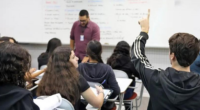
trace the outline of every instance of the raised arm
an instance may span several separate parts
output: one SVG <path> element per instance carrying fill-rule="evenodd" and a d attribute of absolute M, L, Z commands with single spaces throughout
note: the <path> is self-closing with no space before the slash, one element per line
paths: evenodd
<path fill-rule="evenodd" d="M 131 57 L 131 61 L 132 61 L 134 65 L 136 70 L 137 70 L 144 85 L 147 89 L 148 90 L 149 90 L 149 86 L 151 77 L 153 74 L 158 73 L 159 70 L 153 69 L 152 65 L 149 62 L 145 54 L 145 45 L 148 38 L 149 25 L 149 21 L 150 11 L 149 9 L 147 18 L 140 20 L 139 23 L 141 27 L 141 32 L 140 34 L 136 39 L 132 46 Z"/>

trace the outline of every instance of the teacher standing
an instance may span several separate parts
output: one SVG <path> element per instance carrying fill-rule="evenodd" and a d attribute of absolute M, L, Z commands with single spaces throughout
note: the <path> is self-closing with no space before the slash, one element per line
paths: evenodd
<path fill-rule="evenodd" d="M 70 47 L 75 51 L 75 55 L 79 58 L 79 63 L 82 62 L 87 62 L 89 58 L 87 57 L 86 52 L 86 47 L 88 42 L 92 40 L 96 40 L 99 41 L 100 39 L 100 30 L 98 25 L 90 20 L 88 11 L 86 10 L 81 10 L 79 13 L 79 21 L 74 22 L 74 23 L 71 30 L 70 39 Z"/>

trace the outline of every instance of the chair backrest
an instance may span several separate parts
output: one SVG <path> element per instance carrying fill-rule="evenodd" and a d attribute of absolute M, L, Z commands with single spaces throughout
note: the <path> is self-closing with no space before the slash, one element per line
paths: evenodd
<path fill-rule="evenodd" d="M 62 101 L 61 105 L 56 108 L 58 108 L 68 110 L 74 110 L 74 108 L 72 104 L 70 104 L 72 103 L 67 100 L 63 98 L 62 97 Z"/>
<path fill-rule="evenodd" d="M 138 103 L 137 107 L 140 107 L 142 100 L 144 88 L 144 86 L 141 80 L 136 80 L 136 82 L 141 83 L 140 95 L 138 96 L 136 100 L 138 102 L 137 105 Z"/>
<path fill-rule="evenodd" d="M 46 65 L 42 65 L 40 68 L 40 70 L 42 70 L 48 66 Z"/>
<path fill-rule="evenodd" d="M 116 78 L 128 78 L 128 75 L 126 74 L 127 73 L 121 70 L 119 70 L 113 69 L 113 71 L 115 75 Z"/>

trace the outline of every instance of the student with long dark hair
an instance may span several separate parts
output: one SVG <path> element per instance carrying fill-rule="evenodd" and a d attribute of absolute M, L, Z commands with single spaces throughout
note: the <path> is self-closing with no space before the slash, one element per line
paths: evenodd
<path fill-rule="evenodd" d="M 62 97 L 67 99 L 68 100 L 74 105 L 75 109 L 75 110 L 79 110 L 80 102 L 80 96 L 82 95 L 86 101 L 90 103 L 92 105 L 99 108 L 102 106 L 103 102 L 103 91 L 101 87 L 96 87 L 98 92 L 98 96 L 96 96 L 90 88 L 86 80 L 81 76 L 77 70 L 78 64 L 78 59 L 75 55 L 73 50 L 64 46 L 59 46 L 61 47 L 56 48 L 49 59 L 46 72 L 45 73 L 41 81 L 40 81 L 37 93 L 38 96 L 45 95 L 52 95 L 58 93 L 60 93 Z"/>
<path fill-rule="evenodd" d="M 79 64 L 78 71 L 79 69 L 80 74 L 82 74 L 84 78 L 88 81 L 93 82 L 103 83 L 105 79 L 105 83 L 103 84 L 104 88 L 109 88 L 113 90 L 114 91 L 110 98 L 113 98 L 120 94 L 120 89 L 117 82 L 114 74 L 112 68 L 108 65 L 103 63 L 101 56 L 102 51 L 102 47 L 100 42 L 93 40 L 87 44 L 87 48 L 86 52 L 89 58 L 89 62 L 87 63 L 83 63 Z M 115 103 L 108 103 L 107 101 L 107 103 L 103 105 L 102 110 L 109 110 L 116 106 L 113 104 Z"/>
<path fill-rule="evenodd" d="M 135 69 L 134 65 L 131 61 L 130 52 L 130 48 L 129 44 L 125 41 L 122 41 L 118 42 L 111 56 L 108 58 L 107 63 L 108 64 L 114 69 L 118 70 L 122 70 L 123 71 L 127 74 L 129 78 L 133 79 L 133 81 L 131 85 L 131 86 L 135 86 L 135 77 L 139 77 L 139 75 L 137 71 Z M 133 95 L 134 89 L 127 89 L 125 95 L 124 94 L 124 99 L 129 99 Z M 125 105 L 126 109 L 130 108 L 129 107 L 129 105 Z"/>
<path fill-rule="evenodd" d="M 61 41 L 57 38 L 51 38 L 53 39 L 49 40 L 49 43 L 48 41 L 46 52 L 42 53 L 38 58 L 38 68 L 41 69 L 39 68 L 43 65 L 47 65 L 48 61 L 49 58 L 51 54 L 54 50 L 55 48 L 62 45 Z"/>
<path fill-rule="evenodd" d="M 25 75 L 30 75 L 29 71 L 31 62 L 31 57 L 29 53 L 24 49 L 22 48 L 17 44 L 6 42 L 2 42 L 4 43 L 0 43 L 0 108 L 3 110 L 39 110 L 38 106 L 33 103 L 33 99 L 31 94 L 32 93 L 25 89 L 26 80 L 24 79 Z"/>

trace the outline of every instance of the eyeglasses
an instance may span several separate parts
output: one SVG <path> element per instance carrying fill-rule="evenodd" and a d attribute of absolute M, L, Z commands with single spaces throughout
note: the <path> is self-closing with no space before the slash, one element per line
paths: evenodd
<path fill-rule="evenodd" d="M 80 22 L 86 23 L 88 21 L 84 20 L 80 20 Z"/>

